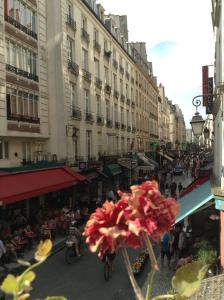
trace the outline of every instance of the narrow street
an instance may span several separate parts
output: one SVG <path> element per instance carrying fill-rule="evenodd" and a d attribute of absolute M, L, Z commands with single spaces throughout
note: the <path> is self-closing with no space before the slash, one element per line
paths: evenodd
<path fill-rule="evenodd" d="M 33 291 L 31 294 L 31 299 L 41 299 L 47 296 L 60 295 L 66 296 L 68 300 L 87 300 L 91 299 L 106 300 L 133 300 L 135 299 L 130 282 L 129 281 L 125 267 L 119 252 L 115 261 L 115 270 L 109 282 L 105 282 L 103 274 L 103 265 L 96 255 L 92 254 L 86 249 L 83 257 L 78 261 L 73 264 L 67 265 L 64 258 L 65 250 L 63 250 L 50 258 L 41 266 L 36 271 L 37 277 L 33 285 Z M 143 286 L 149 267 L 149 263 L 147 262 L 142 273 L 138 278 L 139 286 Z M 131 262 L 136 258 L 137 251 L 129 251 Z"/>

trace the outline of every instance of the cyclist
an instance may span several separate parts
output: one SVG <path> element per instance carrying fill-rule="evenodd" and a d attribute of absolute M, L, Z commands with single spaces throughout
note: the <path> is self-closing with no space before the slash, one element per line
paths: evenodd
<path fill-rule="evenodd" d="M 116 251 L 112 252 L 108 250 L 107 249 L 103 257 L 102 261 L 105 263 L 107 257 L 111 267 L 111 271 L 112 269 L 113 271 L 114 267 L 113 263 L 116 257 L 116 252 L 114 252 Z"/>
<path fill-rule="evenodd" d="M 75 251 L 77 256 L 79 257 L 81 256 L 80 251 L 80 246 L 79 248 L 80 244 L 81 234 L 80 230 L 76 227 L 74 223 L 73 222 L 72 227 L 69 228 L 69 233 L 68 240 L 73 242 L 74 244 Z"/>

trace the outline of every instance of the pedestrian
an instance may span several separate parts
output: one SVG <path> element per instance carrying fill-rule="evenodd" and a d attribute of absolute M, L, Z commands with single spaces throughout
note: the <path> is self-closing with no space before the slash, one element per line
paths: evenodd
<path fill-rule="evenodd" d="M 3 261 L 3 258 L 6 253 L 6 248 L 3 242 L 1 236 L 0 238 L 0 266 L 6 271 L 8 271 L 7 265 L 6 267 Z"/>
<path fill-rule="evenodd" d="M 175 181 L 173 181 L 170 186 L 170 189 L 171 197 L 176 197 L 176 193 L 177 185 Z"/>
<path fill-rule="evenodd" d="M 115 199 L 115 195 L 112 189 L 109 191 L 107 196 L 109 201 L 114 201 Z"/>
<path fill-rule="evenodd" d="M 179 195 L 183 189 L 183 187 L 181 183 L 182 182 L 179 182 L 178 187 Z"/>
<path fill-rule="evenodd" d="M 169 232 L 165 233 L 162 237 L 161 242 L 161 265 L 163 268 L 164 264 L 164 256 L 166 255 L 167 260 L 167 264 L 169 268 L 170 267 L 171 255 L 170 251 L 171 237 Z"/>

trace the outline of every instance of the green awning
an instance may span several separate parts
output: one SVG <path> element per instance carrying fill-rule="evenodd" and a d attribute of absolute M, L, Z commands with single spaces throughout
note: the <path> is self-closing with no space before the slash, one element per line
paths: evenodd
<path fill-rule="evenodd" d="M 118 175 L 122 173 L 122 171 L 121 167 L 117 164 L 111 164 L 107 165 L 104 169 L 103 172 L 104 173 L 109 177 Z"/>
<path fill-rule="evenodd" d="M 180 205 L 180 209 L 179 213 L 176 218 L 176 223 L 178 223 L 179 222 L 205 204 L 209 201 L 215 197 L 212 193 L 210 180 L 209 180 L 204 183 L 196 188 L 192 191 L 183 197 L 177 200 Z"/>

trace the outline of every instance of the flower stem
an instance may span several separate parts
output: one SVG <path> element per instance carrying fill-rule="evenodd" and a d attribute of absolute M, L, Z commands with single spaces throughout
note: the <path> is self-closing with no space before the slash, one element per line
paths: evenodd
<path fill-rule="evenodd" d="M 138 285 L 138 284 L 135 279 L 133 274 L 129 257 L 127 251 L 126 247 L 122 247 L 121 249 L 125 264 L 129 277 L 130 280 L 133 288 L 136 295 L 137 300 L 145 300 L 143 295 L 142 294 L 141 290 Z"/>
<path fill-rule="evenodd" d="M 156 259 L 152 245 L 150 240 L 149 237 L 146 232 L 143 232 L 143 236 L 145 243 L 145 244 L 147 248 L 150 259 L 152 269 L 156 270 L 157 272 L 159 269 L 158 264 Z"/>
<path fill-rule="evenodd" d="M 173 300 L 175 296 L 176 295 L 172 295 L 168 294 L 166 295 L 160 295 L 153 298 L 152 300 L 159 300 L 163 299 L 167 300 L 168 299 L 172 299 Z"/>
<path fill-rule="evenodd" d="M 148 275 L 148 282 L 146 296 L 146 300 L 150 300 L 152 285 L 155 272 L 155 269 L 152 268 Z"/>

